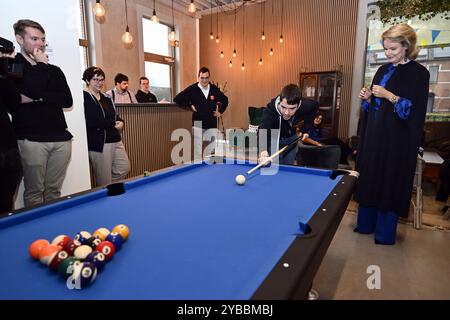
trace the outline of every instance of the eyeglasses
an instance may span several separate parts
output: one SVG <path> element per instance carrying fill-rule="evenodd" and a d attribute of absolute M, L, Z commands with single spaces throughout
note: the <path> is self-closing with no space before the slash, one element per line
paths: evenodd
<path fill-rule="evenodd" d="M 101 78 L 93 78 L 90 80 L 98 83 L 104 82 L 106 80 L 104 78 L 100 79 Z"/>

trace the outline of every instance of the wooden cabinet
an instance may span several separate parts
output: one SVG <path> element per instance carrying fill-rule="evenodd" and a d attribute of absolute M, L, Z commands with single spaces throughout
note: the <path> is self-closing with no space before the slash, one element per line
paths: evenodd
<path fill-rule="evenodd" d="M 341 99 L 341 83 L 342 77 L 340 71 L 328 71 L 324 72 L 314 72 L 300 73 L 300 87 L 305 98 L 309 98 L 319 102 L 319 110 L 323 117 L 323 127 L 325 132 L 329 132 L 331 136 L 338 136 L 339 122 L 339 115 Z"/>

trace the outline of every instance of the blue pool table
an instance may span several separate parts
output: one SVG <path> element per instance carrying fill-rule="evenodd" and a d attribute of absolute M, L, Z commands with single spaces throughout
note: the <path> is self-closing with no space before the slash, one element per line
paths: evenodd
<path fill-rule="evenodd" d="M 0 219 L 0 299 L 165 299 L 169 300 L 302 299 L 306 297 L 318 268 L 334 235 L 349 202 L 357 176 L 356 172 L 324 170 L 281 165 L 277 175 L 262 175 L 257 172 L 247 179 L 245 185 L 240 186 L 235 183 L 235 178 L 256 165 L 249 163 L 230 163 L 216 159 L 212 162 L 182 165 L 106 188 L 74 195 L 49 204 L 26 210 L 16 211 Z M 101 227 L 111 228 L 122 223 L 130 227 L 130 237 L 99 274 L 92 285 L 81 290 L 69 290 L 63 278 L 29 256 L 28 248 L 33 241 L 40 238 L 51 240 L 57 235 L 66 234 L 71 237 L 83 230 L 91 232 Z M 118 195 L 111 195 L 117 187 L 126 191 Z"/>

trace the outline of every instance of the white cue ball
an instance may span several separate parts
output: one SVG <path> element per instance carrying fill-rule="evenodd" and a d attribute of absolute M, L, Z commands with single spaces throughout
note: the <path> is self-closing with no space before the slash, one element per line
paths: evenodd
<path fill-rule="evenodd" d="M 246 179 L 244 175 L 237 175 L 235 179 L 237 184 L 239 185 L 243 185 L 245 183 Z"/>

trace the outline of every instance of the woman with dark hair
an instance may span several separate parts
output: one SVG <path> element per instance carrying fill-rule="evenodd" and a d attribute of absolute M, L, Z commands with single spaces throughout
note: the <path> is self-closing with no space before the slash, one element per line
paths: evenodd
<path fill-rule="evenodd" d="M 116 111 L 114 104 L 110 97 L 101 92 L 105 79 L 105 74 L 102 69 L 95 67 L 88 67 L 83 74 L 83 79 L 86 84 L 86 88 L 83 93 L 84 95 L 84 107 L 86 123 L 89 155 L 90 162 L 92 166 L 97 185 L 105 185 L 116 182 L 124 178 L 128 173 L 130 169 L 129 160 L 121 139 L 121 131 L 124 125 L 124 120 L 120 118 Z"/>
<path fill-rule="evenodd" d="M 395 244 L 398 217 L 408 217 L 418 151 L 425 119 L 429 87 L 429 72 L 425 67 L 414 61 L 418 54 L 419 50 L 416 46 L 416 34 L 413 28 L 406 24 L 399 24 L 391 27 L 382 34 L 384 50 L 388 63 L 380 67 L 375 74 L 372 84 L 369 88 L 362 88 L 359 97 L 363 100 L 361 130 L 356 167 L 360 174 L 354 197 L 359 204 L 356 232 L 366 234 L 375 233 L 375 244 Z"/>
<path fill-rule="evenodd" d="M 353 152 L 351 148 L 343 141 L 336 137 L 324 137 L 322 129 L 323 119 L 323 115 L 319 112 L 314 119 L 312 127 L 308 130 L 309 138 L 317 143 L 312 143 L 318 146 L 325 145 L 335 145 L 339 146 L 341 150 L 341 154 L 339 163 L 346 165 L 349 165 L 348 160 L 348 156 Z"/>

